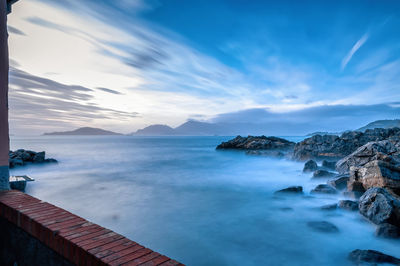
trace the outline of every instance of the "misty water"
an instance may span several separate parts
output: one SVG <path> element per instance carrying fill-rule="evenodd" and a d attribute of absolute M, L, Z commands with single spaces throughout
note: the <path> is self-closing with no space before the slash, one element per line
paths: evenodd
<path fill-rule="evenodd" d="M 122 136 L 76 137 L 66 136 L 18 137 L 14 136 L 11 140 L 12 150 L 21 148 L 47 152 L 47 156 L 59 159 L 59 164 L 23 167 L 12 170 L 12 174 L 27 174 L 37 180 L 27 185 L 27 193 L 56 205 L 126 236 L 139 243 L 189 265 L 348 265 L 347 254 L 354 249 L 375 249 L 391 255 L 400 256 L 400 241 L 380 239 L 373 236 L 375 228 L 355 212 L 341 211 L 320 211 L 319 206 L 336 202 L 343 197 L 339 195 L 319 195 L 310 197 L 309 192 L 318 182 L 310 181 L 310 174 L 302 174 L 303 163 L 280 159 L 246 155 L 237 151 L 216 151 L 215 146 L 231 137 L 134 137 Z M 324 233 L 314 231 L 306 225 L 308 221 L 332 221 L 339 229 L 340 233 Z M 274 197 L 273 191 L 292 185 L 303 185 L 306 196 Z M 288 138 L 298 140 L 302 138 Z"/>

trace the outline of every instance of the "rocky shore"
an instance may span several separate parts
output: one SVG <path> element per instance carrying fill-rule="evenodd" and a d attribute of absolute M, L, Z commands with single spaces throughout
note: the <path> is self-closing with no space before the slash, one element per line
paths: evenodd
<path fill-rule="evenodd" d="M 29 164 L 38 164 L 51 163 L 55 163 L 59 162 L 55 159 L 51 158 L 46 158 L 46 156 L 45 151 L 39 152 L 32 151 L 30 150 L 19 149 L 15 151 L 9 151 L 9 166 L 10 168 L 14 168 L 19 166 L 23 166 Z"/>
<path fill-rule="evenodd" d="M 386 129 L 379 128 L 375 129 L 369 129 L 364 132 L 353 131 L 345 132 L 341 136 L 331 135 L 315 135 L 296 144 L 274 137 L 239 137 L 219 145 L 216 149 L 240 149 L 252 154 L 267 154 L 271 151 L 277 152 L 284 151 L 291 159 L 299 161 L 306 161 L 303 169 L 303 173 L 312 173 L 312 179 L 325 181 L 311 190 L 309 194 L 341 194 L 348 199 L 340 201 L 336 204 L 322 206 L 321 210 L 333 210 L 338 208 L 349 211 L 357 211 L 376 228 L 375 236 L 394 239 L 400 239 L 400 128 L 392 128 Z M 349 259 L 356 265 L 376 265 L 376 263 L 386 263 L 399 265 L 400 259 L 389 256 L 374 250 L 354 250 L 349 255 Z M 311 221 L 307 225 L 320 232 L 334 233 L 340 230 L 335 225 L 326 221 Z M 280 190 L 275 193 L 298 194 L 303 195 L 303 187 L 294 185 Z"/>

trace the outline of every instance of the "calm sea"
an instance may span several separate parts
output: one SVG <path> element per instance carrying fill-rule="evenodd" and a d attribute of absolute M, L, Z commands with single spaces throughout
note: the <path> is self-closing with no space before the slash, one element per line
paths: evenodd
<path fill-rule="evenodd" d="M 47 156 L 59 159 L 59 164 L 23 167 L 13 170 L 11 174 L 27 174 L 37 180 L 28 185 L 26 193 L 64 208 L 85 218 L 124 235 L 148 247 L 189 265 L 347 265 L 346 255 L 354 249 L 376 249 L 389 254 L 400 256 L 400 242 L 374 238 L 374 227 L 355 213 L 337 210 L 329 212 L 317 209 L 323 205 L 337 202 L 342 196 L 286 197 L 273 197 L 273 191 L 292 185 L 303 185 L 307 194 L 318 183 L 310 180 L 310 174 L 302 174 L 303 164 L 289 160 L 245 155 L 242 151 L 216 151 L 215 146 L 231 137 L 164 137 L 104 136 L 89 137 L 63 136 L 20 137 L 12 136 L 11 149 L 23 148 L 38 151 L 46 150 Z M 330 221 L 340 229 L 339 233 L 326 233 L 316 232 L 307 227 L 307 221 Z M 298 141 L 302 138 L 291 138 Z"/>

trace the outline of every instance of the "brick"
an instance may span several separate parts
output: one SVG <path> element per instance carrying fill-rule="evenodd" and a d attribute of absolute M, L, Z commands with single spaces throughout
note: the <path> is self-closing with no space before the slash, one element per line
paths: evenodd
<path fill-rule="evenodd" d="M 143 248 L 141 249 L 136 251 L 120 258 L 116 260 L 110 262 L 110 265 L 113 266 L 120 265 L 135 259 L 139 258 L 152 252 L 154 252 L 153 251 L 147 248 Z"/>
<path fill-rule="evenodd" d="M 163 263 L 162 263 L 158 265 L 167 266 L 177 266 L 182 265 L 182 266 L 185 264 L 182 264 L 174 260 L 171 260 L 167 261 Z"/>
<path fill-rule="evenodd" d="M 134 246 L 130 246 L 127 248 L 123 249 L 108 256 L 101 258 L 102 261 L 106 263 L 109 263 L 116 260 L 121 258 L 138 250 L 143 249 L 144 249 L 144 247 L 140 245 L 132 245 Z"/>
<path fill-rule="evenodd" d="M 166 262 L 170 260 L 171 259 L 163 255 L 160 255 L 160 256 L 153 259 L 152 260 L 142 264 L 142 265 L 147 266 L 158 265 Z"/>
<path fill-rule="evenodd" d="M 147 262 L 160 256 L 160 254 L 156 252 L 152 252 L 148 254 L 135 259 L 129 261 L 123 264 L 123 265 L 127 265 L 131 266 L 136 265 L 140 265 Z"/>
<path fill-rule="evenodd" d="M 106 261 L 110 260 L 112 256 L 111 255 L 115 253 L 120 253 L 121 252 L 124 250 L 134 246 L 141 246 L 129 240 L 128 241 L 118 244 L 118 245 L 111 248 L 109 248 L 106 250 L 101 251 L 95 254 L 96 257 L 102 259 L 104 258 L 105 262 Z M 120 256 L 117 254 L 117 258 L 118 257 Z M 110 257 L 106 259 L 105 258 L 105 257 Z"/>

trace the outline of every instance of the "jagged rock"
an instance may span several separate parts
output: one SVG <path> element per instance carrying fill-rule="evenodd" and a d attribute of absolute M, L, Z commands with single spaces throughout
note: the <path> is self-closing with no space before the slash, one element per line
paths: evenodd
<path fill-rule="evenodd" d="M 50 158 L 46 159 L 45 156 L 45 152 L 36 152 L 29 150 L 19 149 L 15 151 L 9 151 L 9 167 L 12 168 L 19 166 L 25 165 L 31 163 L 57 163 L 57 160 Z"/>
<path fill-rule="evenodd" d="M 323 158 L 342 158 L 354 152 L 358 148 L 371 141 L 389 140 L 394 139 L 396 142 L 400 137 L 400 128 L 390 128 L 386 129 L 379 128 L 371 130 L 366 130 L 365 132 L 351 131 L 343 133 L 340 137 L 335 135 L 315 135 L 300 142 L 295 145 L 293 153 L 293 158 L 297 160 L 303 160 Z"/>
<path fill-rule="evenodd" d="M 349 253 L 348 259 L 354 263 L 356 265 L 367 265 L 364 263 L 371 263 L 372 265 L 376 265 L 376 263 L 388 263 L 393 264 L 395 265 L 400 263 L 400 259 L 394 257 L 374 250 L 364 250 L 356 249 Z"/>
<path fill-rule="evenodd" d="M 233 139 L 226 142 L 223 142 L 217 146 L 217 149 L 232 149 L 253 150 L 290 150 L 294 148 L 295 143 L 281 138 L 276 137 L 256 136 L 252 136 L 244 137 L 238 136 Z"/>
<path fill-rule="evenodd" d="M 45 159 L 44 162 L 49 163 L 58 163 L 58 161 L 56 159 L 52 158 L 47 158 L 49 159 Z"/>
<path fill-rule="evenodd" d="M 303 190 L 302 186 L 292 186 L 290 187 L 276 191 L 275 193 L 286 193 L 299 194 L 303 194 Z"/>
<path fill-rule="evenodd" d="M 9 167 L 12 168 L 17 167 L 15 166 L 20 166 L 24 165 L 24 164 L 23 160 L 18 157 L 16 158 L 9 159 Z"/>
<path fill-rule="evenodd" d="M 400 236 L 400 227 L 388 223 L 379 224 L 375 232 L 375 235 L 380 237 L 389 238 L 399 238 Z"/>
<path fill-rule="evenodd" d="M 245 152 L 247 153 L 245 154 L 251 155 L 264 156 L 280 158 L 282 158 L 286 155 L 282 152 L 277 150 L 270 150 L 264 151 L 266 150 L 250 150 Z"/>
<path fill-rule="evenodd" d="M 331 161 L 323 160 L 322 163 L 322 167 L 332 170 L 335 170 L 336 165 L 336 161 Z"/>
<path fill-rule="evenodd" d="M 359 201 L 359 207 L 360 213 L 372 222 L 378 225 L 380 224 L 387 223 L 397 226 L 400 226 L 400 199 L 382 188 L 370 188 L 363 194 Z"/>
<path fill-rule="evenodd" d="M 354 186 L 358 186 L 361 184 L 364 189 L 367 189 L 373 187 L 380 187 L 387 188 L 397 193 L 400 193 L 400 167 L 389 163 L 384 161 L 375 160 L 368 163 L 361 167 L 356 167 L 352 166 L 350 169 L 350 178 L 348 183 L 348 187 Z"/>
<path fill-rule="evenodd" d="M 339 208 L 351 211 L 357 211 L 358 209 L 358 203 L 354 201 L 348 200 L 340 200 L 338 204 Z"/>
<path fill-rule="evenodd" d="M 395 165 L 400 163 L 400 158 L 398 157 L 400 150 L 400 148 L 396 146 L 394 141 L 384 140 L 382 141 L 370 142 L 360 147 L 355 151 L 349 155 L 344 158 L 340 160 L 336 163 L 336 170 L 340 173 L 348 173 L 351 166 L 361 167 L 374 160 L 379 160 L 387 162 Z"/>
<path fill-rule="evenodd" d="M 316 170 L 313 174 L 313 178 L 326 178 L 330 177 L 335 176 L 335 174 L 331 172 L 324 170 Z"/>
<path fill-rule="evenodd" d="M 318 167 L 317 163 L 313 160 L 308 160 L 305 164 L 303 170 L 303 172 L 313 172 L 317 170 L 318 168 Z"/>
<path fill-rule="evenodd" d="M 337 190 L 330 186 L 326 184 L 319 184 L 309 193 L 314 194 L 336 194 L 337 192 Z"/>
<path fill-rule="evenodd" d="M 321 206 L 320 209 L 326 211 L 336 210 L 338 206 L 338 204 L 334 203 L 335 204 L 330 204 Z"/>
<path fill-rule="evenodd" d="M 34 156 L 32 161 L 35 163 L 40 163 L 44 162 L 45 158 L 45 153 L 44 151 L 42 152 L 35 153 L 37 154 Z"/>
<path fill-rule="evenodd" d="M 339 232 L 339 229 L 333 224 L 329 222 L 325 221 L 311 221 L 307 223 L 307 225 L 317 231 L 329 233 L 334 233 Z"/>
<path fill-rule="evenodd" d="M 349 175 L 347 174 L 343 174 L 345 175 L 339 175 L 337 176 L 333 179 L 328 181 L 328 184 L 337 189 L 338 190 L 343 190 L 347 187 L 347 183 L 349 180 Z"/>

